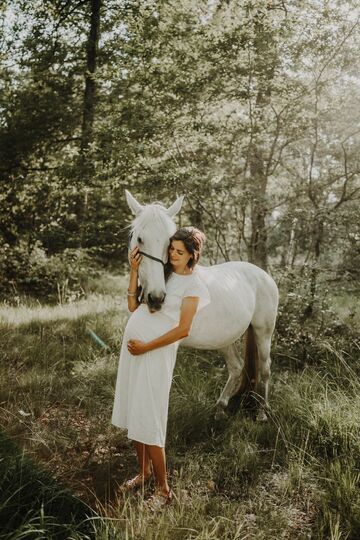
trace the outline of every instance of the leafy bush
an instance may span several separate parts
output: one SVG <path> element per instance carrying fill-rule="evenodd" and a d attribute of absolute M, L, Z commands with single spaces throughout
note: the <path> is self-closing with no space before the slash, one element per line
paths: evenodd
<path fill-rule="evenodd" d="M 348 281 L 358 282 L 360 275 L 360 249 L 359 245 L 358 238 L 354 237 L 353 241 L 346 251 L 342 255 L 337 268 L 337 272 L 338 276 L 344 278 Z"/>
<path fill-rule="evenodd" d="M 314 294 L 311 290 L 311 282 L 310 269 L 305 269 L 302 273 L 293 271 L 288 272 L 280 278 L 280 299 L 276 330 L 276 352 L 277 360 L 293 367 L 302 369 L 309 364 L 319 365 L 325 357 L 329 369 L 329 349 L 342 352 L 351 357 L 354 353 L 354 345 L 360 337 L 353 325 L 346 324 L 340 320 L 337 314 L 328 303 L 328 289 L 318 287 Z M 336 355 L 333 356 L 336 361 Z"/>
<path fill-rule="evenodd" d="M 0 273 L 1 277 L 0 294 L 4 297 L 9 298 L 15 294 L 24 293 L 34 297 L 52 300 L 57 300 L 61 303 L 78 298 L 83 295 L 88 279 L 96 274 L 96 270 L 94 262 L 85 250 L 77 249 L 65 249 L 62 253 L 49 256 L 39 243 L 29 252 L 25 241 L 14 247 L 10 247 L 7 243 L 2 245 L 0 260 Z"/>

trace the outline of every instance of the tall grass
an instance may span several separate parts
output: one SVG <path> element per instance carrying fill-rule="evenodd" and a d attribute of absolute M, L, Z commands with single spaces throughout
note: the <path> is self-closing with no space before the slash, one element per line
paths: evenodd
<path fill-rule="evenodd" d="M 57 483 L 50 474 L 39 468 L 37 464 L 23 453 L 4 433 L 0 432 L 0 446 L 1 450 L 0 473 L 0 538 L 7 539 L 15 539 L 25 538 L 37 540 L 41 538 L 55 538 L 59 540 L 73 538 L 95 538 L 95 529 L 91 519 L 95 517 L 95 512 L 83 502 L 72 495 L 70 491 Z"/>
<path fill-rule="evenodd" d="M 110 420 L 121 335 L 127 316 L 124 301 L 99 292 L 82 303 L 57 307 L 20 306 L 9 313 L 0 310 L 0 342 L 4 355 L 0 370 L 1 423 L 7 434 L 15 440 L 43 467 L 90 505 L 100 516 L 92 525 L 95 538 L 168 539 L 244 539 L 315 538 L 354 539 L 360 537 L 359 489 L 360 453 L 359 441 L 360 387 L 358 375 L 359 349 L 356 344 L 336 347 L 333 341 L 319 335 L 311 350 L 311 361 L 301 366 L 279 348 L 282 357 L 274 355 L 269 422 L 255 423 L 244 405 L 220 420 L 215 418 L 215 402 L 227 378 L 223 360 L 218 353 L 180 349 L 170 399 L 167 445 L 170 480 L 176 496 L 176 503 L 161 515 L 153 516 L 144 510 L 142 495 L 120 496 L 117 486 L 136 471 L 136 459 L 131 445 L 124 432 L 113 427 Z M 22 498 L 23 523 L 14 527 L 14 538 L 49 538 L 42 530 L 50 527 L 56 513 L 40 505 L 27 516 L 23 508 L 32 506 Z M 72 519 L 63 511 L 60 530 L 70 538 L 80 538 Z M 92 329 L 110 348 L 102 349 L 86 331 Z M 15 511 L 12 500 L 19 502 L 16 486 L 4 503 Z M 37 526 L 38 536 L 31 536 Z"/>

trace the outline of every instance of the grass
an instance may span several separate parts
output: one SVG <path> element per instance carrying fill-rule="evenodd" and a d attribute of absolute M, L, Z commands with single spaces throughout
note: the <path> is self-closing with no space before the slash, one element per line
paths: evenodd
<path fill-rule="evenodd" d="M 0 464 L 0 517 L 1 529 L 0 538 L 6 539 L 17 538 L 27 538 L 31 539 L 48 538 L 65 539 L 74 538 L 95 538 L 95 527 L 92 521 L 96 516 L 93 510 L 56 481 L 48 472 L 41 468 L 11 441 L 4 433 L 0 432 L 1 459 Z"/>
<path fill-rule="evenodd" d="M 30 458 L 40 471 L 46 471 L 44 503 L 55 498 L 59 482 L 70 490 L 67 495 L 88 504 L 98 516 L 91 532 L 76 530 L 76 524 L 64 510 L 56 516 L 51 508 L 17 496 L 23 490 L 36 491 L 26 475 L 19 475 L 0 502 L 2 511 L 23 517 L 4 538 L 56 538 L 54 531 L 65 538 L 87 538 L 91 533 L 98 539 L 264 539 L 356 539 L 360 537 L 360 437 L 358 420 L 360 413 L 360 385 L 358 375 L 359 347 L 336 347 L 326 336 L 319 336 L 311 354 L 312 361 L 300 366 L 281 349 L 281 357 L 274 356 L 271 392 L 271 416 L 266 424 L 255 423 L 244 407 L 220 420 L 215 419 L 214 405 L 227 377 L 222 359 L 219 353 L 180 349 L 170 399 L 167 451 L 171 483 L 176 495 L 176 504 L 161 515 L 154 517 L 143 511 L 141 495 L 119 496 L 116 486 L 136 470 L 136 461 L 132 447 L 124 433 L 110 424 L 111 412 L 121 335 L 126 319 L 123 281 L 112 281 L 117 294 L 110 294 L 106 287 L 76 303 L 52 307 L 29 304 L 0 308 L 0 341 L 4 360 L 0 367 L 0 420 L 7 437 L 0 441 L 1 450 L 11 438 L 25 451 L 15 453 L 19 464 Z M 107 349 L 101 348 L 88 333 L 89 327 L 108 345 Z"/>

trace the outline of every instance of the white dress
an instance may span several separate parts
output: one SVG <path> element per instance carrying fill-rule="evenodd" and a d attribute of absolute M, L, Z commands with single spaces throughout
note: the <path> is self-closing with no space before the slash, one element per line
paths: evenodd
<path fill-rule="evenodd" d="M 200 298 L 197 312 L 210 302 L 210 295 L 207 287 L 200 279 L 195 268 L 191 275 L 182 275 L 172 272 L 166 284 L 166 297 L 160 312 L 150 313 L 146 304 L 141 304 L 131 315 L 128 321 L 124 332 L 120 354 L 112 418 L 112 423 L 117 426 L 128 430 L 127 435 L 129 439 L 151 445 L 165 447 L 169 397 L 179 340 L 171 344 L 137 356 L 131 355 L 127 349 L 127 343 L 129 339 L 136 339 L 146 342 L 150 341 L 164 334 L 176 326 L 179 320 L 182 300 L 187 296 L 195 296 Z"/>

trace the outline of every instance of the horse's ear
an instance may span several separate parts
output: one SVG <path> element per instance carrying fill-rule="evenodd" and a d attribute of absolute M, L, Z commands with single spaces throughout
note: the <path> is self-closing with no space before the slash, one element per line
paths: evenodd
<path fill-rule="evenodd" d="M 172 218 L 173 217 L 180 211 L 183 202 L 184 196 L 184 195 L 181 196 L 177 198 L 177 199 L 167 210 L 168 215 Z"/>
<path fill-rule="evenodd" d="M 125 189 L 125 192 L 127 203 L 130 209 L 135 216 L 136 216 L 142 211 L 143 207 L 140 203 L 138 203 L 136 199 L 133 197 L 129 191 Z"/>

